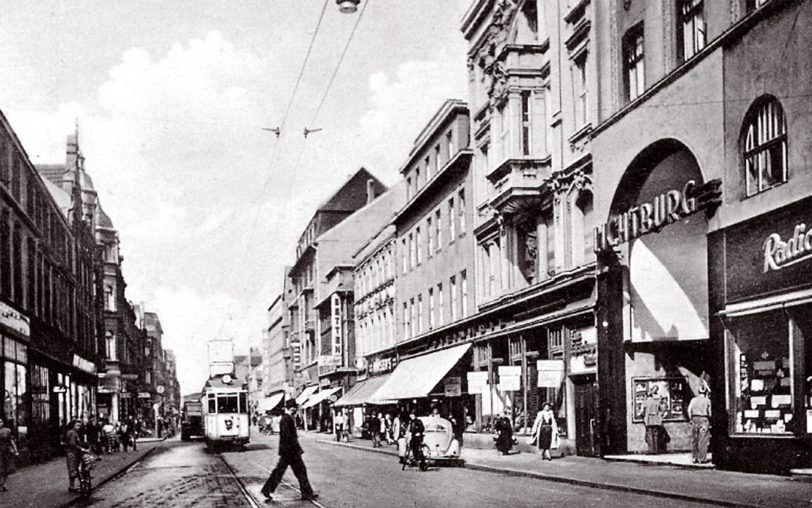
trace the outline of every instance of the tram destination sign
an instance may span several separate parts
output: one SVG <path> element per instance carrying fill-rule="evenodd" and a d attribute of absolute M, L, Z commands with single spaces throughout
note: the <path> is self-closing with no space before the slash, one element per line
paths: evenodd
<path fill-rule="evenodd" d="M 679 221 L 702 210 L 711 215 L 721 203 L 721 180 L 715 179 L 700 185 L 694 180 L 688 180 L 681 189 L 672 189 L 655 196 L 652 200 L 635 205 L 625 211 L 611 216 L 607 222 L 594 229 L 594 250 L 598 253 L 606 251 L 647 234 L 658 232 L 668 225 Z"/>

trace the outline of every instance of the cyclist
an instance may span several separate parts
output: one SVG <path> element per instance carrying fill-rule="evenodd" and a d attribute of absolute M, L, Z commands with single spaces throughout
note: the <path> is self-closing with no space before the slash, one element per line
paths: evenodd
<path fill-rule="evenodd" d="M 421 420 L 416 415 L 414 409 L 410 413 L 410 421 L 409 430 L 411 435 L 410 444 L 410 448 L 414 459 L 422 471 L 426 469 L 426 458 L 422 451 L 425 428 Z"/>

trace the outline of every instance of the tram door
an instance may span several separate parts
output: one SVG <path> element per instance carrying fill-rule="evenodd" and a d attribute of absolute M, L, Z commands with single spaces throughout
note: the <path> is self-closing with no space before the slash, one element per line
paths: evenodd
<path fill-rule="evenodd" d="M 576 451 L 579 456 L 596 456 L 598 452 L 596 444 L 597 440 L 597 419 L 598 389 L 596 380 L 594 375 L 573 378 L 574 388 L 576 439 Z"/>

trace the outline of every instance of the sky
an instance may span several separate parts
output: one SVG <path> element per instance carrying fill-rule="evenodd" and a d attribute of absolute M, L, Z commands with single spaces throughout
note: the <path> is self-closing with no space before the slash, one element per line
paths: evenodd
<path fill-rule="evenodd" d="M 445 99 L 467 97 L 466 44 L 459 29 L 461 18 L 473 0 L 362 0 L 368 4 L 328 93 L 327 86 L 359 14 L 340 14 L 334 0 L 329 0 L 298 89 L 290 99 L 325 1 L 321 0 L 146 0 L 119 2 L 104 0 L 4 0 L 0 4 L 0 107 L 34 164 L 65 162 L 65 140 L 78 123 L 80 146 L 103 207 L 119 232 L 127 299 L 159 314 L 164 331 L 164 347 L 175 350 L 182 392 L 197 391 L 207 376 L 206 341 L 232 337 L 238 354 L 260 344 L 263 329 L 267 328 L 267 308 L 282 285 L 283 267 L 293 261 L 295 243 L 319 203 L 363 165 L 390 186 L 398 181 L 400 169 L 418 132 Z M 280 127 L 291 104 L 280 138 L 262 128 Z M 303 128 L 322 129 L 303 138 Z"/>

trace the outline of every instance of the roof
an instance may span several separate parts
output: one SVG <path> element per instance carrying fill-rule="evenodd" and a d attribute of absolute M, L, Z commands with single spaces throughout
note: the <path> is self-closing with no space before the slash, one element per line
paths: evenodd
<path fill-rule="evenodd" d="M 379 195 L 388 188 L 376 177 L 365 168 L 361 168 L 345 180 L 345 181 L 333 194 L 317 207 L 317 211 L 347 211 L 355 210 L 364 205 L 367 199 L 366 192 L 367 180 L 373 180 L 376 186 L 376 194 Z M 353 188 L 360 185 L 364 192 L 359 193 Z"/>
<path fill-rule="evenodd" d="M 67 216 L 72 207 L 72 199 L 70 195 L 50 179 L 46 178 L 43 181 L 47 189 L 65 216 Z"/>
<path fill-rule="evenodd" d="M 111 219 L 102 208 L 100 202 L 96 208 L 98 212 L 97 225 L 98 228 L 109 229 L 115 229 Z"/>
<path fill-rule="evenodd" d="M 61 183 L 63 175 L 67 170 L 66 164 L 36 164 L 35 167 L 38 172 L 46 179 L 55 183 Z"/>

